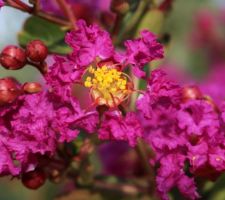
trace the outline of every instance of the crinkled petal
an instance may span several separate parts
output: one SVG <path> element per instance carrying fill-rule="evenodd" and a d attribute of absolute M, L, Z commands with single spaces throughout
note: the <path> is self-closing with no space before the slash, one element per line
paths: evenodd
<path fill-rule="evenodd" d="M 128 141 L 131 147 L 135 146 L 139 137 L 142 137 L 142 129 L 139 122 L 136 117 L 134 113 L 127 113 L 125 117 L 122 117 L 120 113 L 119 114 L 115 111 L 116 112 L 109 112 L 105 114 L 105 118 L 101 125 L 101 126 L 98 132 L 99 136 L 100 139 L 105 140 L 117 140 Z"/>
<path fill-rule="evenodd" d="M 97 25 L 93 25 L 87 26 L 86 22 L 83 20 L 79 20 L 77 23 L 77 30 L 73 31 L 72 31 L 66 35 L 66 42 L 73 48 L 73 52 L 71 56 L 72 59 L 80 66 L 87 66 L 93 62 L 94 60 L 98 58 L 105 59 L 112 57 L 114 52 L 114 48 L 109 33 L 103 30 Z"/>

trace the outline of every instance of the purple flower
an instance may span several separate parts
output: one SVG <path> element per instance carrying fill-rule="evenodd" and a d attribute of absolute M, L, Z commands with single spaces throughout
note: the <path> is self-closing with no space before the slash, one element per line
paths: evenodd
<path fill-rule="evenodd" d="M 14 175 L 34 169 L 37 163 L 37 159 L 39 155 L 46 155 L 51 156 L 55 153 L 56 145 L 60 142 L 69 142 L 76 138 L 80 128 L 92 131 L 96 127 L 92 127 L 93 123 L 88 123 L 88 119 L 94 121 L 98 117 L 93 113 L 84 114 L 80 109 L 78 104 L 74 101 L 60 101 L 60 99 L 52 93 L 41 92 L 36 94 L 22 96 L 11 105 L 11 109 L 7 109 L 8 106 L 4 107 L 1 107 L 0 113 L 1 117 L 0 126 L 2 129 L 0 139 L 2 150 L 6 154 L 2 156 L 2 162 L 0 162 L 0 174 L 10 174 Z"/>
<path fill-rule="evenodd" d="M 105 114 L 104 119 L 102 122 L 101 127 L 98 132 L 99 136 L 100 139 L 107 140 L 112 140 L 125 141 L 129 142 L 130 146 L 135 146 L 137 142 L 138 137 L 142 137 L 142 129 L 138 120 L 137 119 L 135 114 L 130 112 L 131 113 L 127 113 L 125 117 L 121 117 L 123 116 L 117 111 L 113 112 L 109 112 Z"/>
<path fill-rule="evenodd" d="M 149 81 L 147 86 L 147 90 L 144 95 L 139 98 L 137 102 L 137 108 L 141 111 L 145 118 L 149 118 L 150 120 L 153 110 L 151 110 L 155 107 L 160 106 L 164 107 L 164 109 L 168 109 L 170 106 L 175 107 L 179 106 L 179 104 L 181 101 L 181 87 L 176 83 L 168 79 L 167 75 L 162 71 L 160 70 L 155 70 L 151 73 L 151 77 Z"/>
<path fill-rule="evenodd" d="M 24 172 L 34 168 L 36 164 L 37 160 L 37 154 L 46 154 L 51 155 L 55 149 L 56 143 L 54 131 L 50 128 L 48 123 L 53 116 L 51 111 L 51 107 L 49 106 L 47 101 L 39 102 L 40 98 L 32 95 L 27 98 L 23 96 L 13 103 L 11 109 L 7 109 L 6 107 L 1 107 L 1 127 L 4 126 L 4 128 L 1 132 L 0 140 L 2 145 L 2 152 L 4 152 L 3 159 L 0 163 L 0 173 L 4 175 L 7 174 L 17 175 L 21 172 Z M 44 111 L 49 108 L 49 113 Z"/>
<path fill-rule="evenodd" d="M 190 135 L 202 135 L 207 134 L 210 136 L 214 135 L 219 129 L 219 123 L 218 114 L 215 112 L 213 107 L 208 103 L 204 100 L 191 100 L 186 103 L 182 105 L 177 117 L 179 122 L 179 126 L 181 129 L 185 129 L 186 133 Z"/>
<path fill-rule="evenodd" d="M 155 159 L 158 160 L 165 152 L 169 152 L 175 150 L 173 149 L 178 149 L 184 147 L 186 143 L 186 138 L 182 134 L 180 130 L 177 125 L 177 120 L 176 116 L 177 114 L 177 110 L 171 107 L 167 109 L 163 107 L 159 106 L 159 107 L 154 108 L 152 114 L 152 118 L 148 120 L 147 118 L 147 120 L 143 118 L 141 121 L 144 128 L 144 137 L 146 142 L 151 145 L 152 149 L 157 152 L 156 157 Z"/>
<path fill-rule="evenodd" d="M 77 65 L 86 67 L 97 59 L 98 56 L 101 59 L 106 59 L 112 57 L 114 52 L 114 48 L 109 34 L 105 31 L 101 30 L 99 26 L 95 25 L 93 25 L 87 26 L 86 22 L 80 19 L 77 23 L 78 30 L 69 32 L 66 37 L 66 42 L 73 48 L 73 52 L 71 56 L 73 60 L 75 60 Z"/>
<path fill-rule="evenodd" d="M 157 184 L 157 189 L 160 195 L 163 200 L 169 200 L 169 198 L 167 194 L 173 187 L 177 186 L 182 195 L 183 195 L 187 198 L 193 200 L 198 198 L 199 196 L 197 192 L 196 193 L 196 188 L 195 183 L 193 179 L 188 177 L 183 170 L 184 166 L 185 156 L 183 156 L 179 154 L 169 154 L 161 159 L 160 162 L 160 166 L 157 172 L 156 182 Z"/>
<path fill-rule="evenodd" d="M 146 141 L 150 144 L 153 150 L 157 152 L 156 157 L 157 161 L 164 153 L 177 148 L 184 145 L 186 141 L 183 135 L 179 134 L 181 133 L 179 128 L 177 125 L 177 114 L 181 101 L 181 89 L 179 85 L 169 79 L 163 71 L 159 70 L 154 70 L 151 75 L 151 78 L 148 83 L 147 90 L 144 95 L 140 97 L 137 101 L 138 115 L 142 124 L 144 128 L 144 137 Z"/>
<path fill-rule="evenodd" d="M 54 62 L 52 66 L 51 65 L 48 72 L 45 76 L 45 79 L 48 85 L 54 92 L 54 94 L 56 94 L 62 97 L 63 98 L 67 98 L 67 97 L 72 95 L 72 86 L 76 81 L 80 81 L 81 78 L 84 72 L 84 69 L 78 67 L 75 62 L 65 57 L 54 56 Z"/>
<path fill-rule="evenodd" d="M 126 53 L 123 58 L 125 63 L 127 64 L 131 64 L 133 68 L 132 68 L 135 75 L 139 77 L 143 77 L 145 76 L 145 72 L 143 70 L 144 65 L 156 59 L 164 58 L 163 57 L 163 47 L 157 40 L 156 36 L 152 33 L 146 30 L 145 30 L 141 32 L 141 38 L 140 38 L 133 40 L 127 40 L 125 43 L 126 49 Z"/>

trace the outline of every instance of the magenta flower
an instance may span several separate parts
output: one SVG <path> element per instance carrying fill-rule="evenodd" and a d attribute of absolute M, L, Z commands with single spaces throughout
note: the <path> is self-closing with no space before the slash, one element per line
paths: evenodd
<path fill-rule="evenodd" d="M 73 60 L 75 60 L 76 64 L 80 66 L 84 66 L 86 67 L 90 64 L 98 57 L 101 59 L 106 59 L 112 57 L 114 52 L 114 48 L 108 32 L 101 30 L 99 26 L 95 25 L 93 25 L 87 26 L 86 22 L 80 19 L 77 23 L 78 30 L 69 32 L 66 37 L 66 42 L 73 48 L 73 52 L 71 56 Z"/>
<path fill-rule="evenodd" d="M 99 137 L 100 139 L 109 140 L 117 140 L 128 141 L 131 147 L 135 146 L 137 141 L 138 137 L 142 137 L 142 129 L 139 122 L 136 117 L 137 116 L 133 113 L 127 113 L 125 118 L 123 119 L 120 113 L 112 112 L 105 114 L 105 118 L 102 122 L 102 125 L 98 132 L 99 133 Z"/>
<path fill-rule="evenodd" d="M 173 187 L 177 186 L 182 195 L 191 200 L 197 199 L 199 196 L 195 189 L 197 189 L 195 185 L 194 179 L 187 176 L 183 170 L 184 166 L 185 157 L 180 154 L 173 153 L 175 154 L 171 154 L 167 155 L 160 160 L 160 167 L 157 172 L 157 176 L 156 180 L 157 184 L 157 188 L 160 195 L 163 200 L 169 200 L 169 198 L 167 194 Z"/>
<path fill-rule="evenodd" d="M 98 131 L 99 139 L 110 140 L 108 139 L 128 141 L 131 146 L 135 146 L 137 138 L 142 136 L 142 129 L 134 113 L 127 113 L 125 117 L 122 114 L 121 107 L 135 90 L 130 76 L 121 71 L 127 67 L 129 63 L 128 54 L 123 58 L 127 58 L 127 62 L 123 59 L 119 62 L 116 58 L 119 54 L 115 52 L 111 39 L 108 33 L 96 25 L 87 26 L 85 21 L 79 20 L 77 24 L 78 29 L 67 34 L 66 38 L 66 42 L 72 47 L 73 51 L 67 58 L 63 58 L 55 57 L 55 63 L 50 68 L 49 72 L 46 76 L 47 82 L 50 88 L 52 88 L 54 93 L 58 95 L 61 99 L 65 99 L 72 95 L 72 91 L 71 89 L 74 84 L 80 84 L 89 89 L 90 97 L 93 102 L 89 109 L 95 111 L 96 107 L 100 108 L 106 106 L 109 111 L 107 112 L 100 113 L 100 126 Z M 146 31 L 142 33 L 143 39 L 139 39 L 134 41 L 137 46 L 137 52 L 142 51 L 138 47 L 138 43 L 141 46 L 146 45 L 145 49 L 152 47 L 147 53 L 145 59 L 138 66 L 134 65 L 133 68 L 141 67 L 148 62 L 157 58 L 162 57 L 162 46 L 157 42 L 155 37 L 149 32 Z M 135 48 L 133 47 L 131 54 L 135 54 Z M 132 41 L 129 41 L 132 47 Z M 98 123 L 94 121 L 93 123 Z"/>
<path fill-rule="evenodd" d="M 126 52 L 125 54 L 120 54 L 116 55 L 117 60 L 122 60 L 126 64 L 124 65 L 130 64 L 133 68 L 132 67 L 134 74 L 138 77 L 143 77 L 145 76 L 145 72 L 143 71 L 143 67 L 148 63 L 152 61 L 152 60 L 159 59 L 163 58 L 163 54 L 164 54 L 163 50 L 163 46 L 158 42 L 156 36 L 152 33 L 146 30 L 145 30 L 141 32 L 141 38 L 140 38 L 133 40 L 128 40 L 125 42 Z"/>
<path fill-rule="evenodd" d="M 156 178 L 157 188 L 159 194 L 162 199 L 169 199 L 167 194 L 172 188 L 177 187 L 184 196 L 190 199 L 196 199 L 198 196 L 195 185 L 194 180 L 186 176 L 183 170 L 186 158 L 187 157 L 185 153 L 187 149 L 187 140 L 178 127 L 177 118 L 177 114 L 180 108 L 182 98 L 181 87 L 176 83 L 168 79 L 165 73 L 160 70 L 154 70 L 151 75 L 151 79 L 149 80 L 147 90 L 143 96 L 137 101 L 137 105 L 142 124 L 144 128 L 144 138 L 154 151 L 155 157 L 150 160 L 151 166 L 159 165 Z"/>
<path fill-rule="evenodd" d="M 79 109 L 79 105 L 74 101 L 68 102 L 60 100 L 58 97 L 51 93 L 41 92 L 41 93 L 29 95 L 23 95 L 17 100 L 13 102 L 9 109 L 8 105 L 1 107 L 0 113 L 1 117 L 0 123 L 2 132 L 0 140 L 2 144 L 2 151 L 6 153 L 4 159 L 0 164 L 0 174 L 7 174 L 18 175 L 19 173 L 28 171 L 33 169 L 37 163 L 37 159 L 39 155 L 47 155 L 51 156 L 55 153 L 56 145 L 60 142 L 68 142 L 74 139 L 78 134 L 80 129 L 92 130 L 96 127 L 92 127 L 90 123 L 86 123 L 90 120 L 94 121 L 96 117 L 95 113 L 91 113 L 85 114 Z M 18 164 L 14 163 L 18 162 Z"/>
<path fill-rule="evenodd" d="M 179 122 L 179 127 L 186 130 L 187 134 L 192 135 L 200 135 L 209 134 L 209 136 L 211 136 L 218 132 L 219 128 L 219 124 L 218 115 L 214 110 L 214 109 L 210 104 L 203 100 L 192 100 L 182 105 L 177 117 Z"/>
<path fill-rule="evenodd" d="M 141 96 L 137 102 L 137 108 L 143 113 L 145 118 L 147 119 L 152 117 L 153 112 L 152 107 L 155 107 L 160 106 L 165 108 L 163 109 L 167 109 L 172 106 L 173 107 L 177 107 L 181 101 L 181 89 L 179 85 L 172 81 L 168 79 L 164 71 L 158 70 L 154 70 L 151 74 L 151 78 L 149 81 L 147 86 L 147 90 L 143 96 Z"/>

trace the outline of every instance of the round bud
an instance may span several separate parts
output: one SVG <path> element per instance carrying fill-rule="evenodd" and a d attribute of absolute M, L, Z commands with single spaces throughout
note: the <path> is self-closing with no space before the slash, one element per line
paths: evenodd
<path fill-rule="evenodd" d="M 28 44 L 26 48 L 26 54 L 28 58 L 32 61 L 37 62 L 41 62 L 45 60 L 48 54 L 48 50 L 46 46 L 42 41 L 38 40 L 34 40 L 29 43 Z"/>
<path fill-rule="evenodd" d="M 34 169 L 36 170 L 32 171 L 22 174 L 22 181 L 23 185 L 30 189 L 37 189 L 43 185 L 45 183 L 46 177 L 45 173 L 40 169 Z"/>
<path fill-rule="evenodd" d="M 0 55 L 0 63 L 4 68 L 12 70 L 16 70 L 21 68 L 25 66 L 26 62 L 26 56 L 25 52 L 22 48 L 12 45 L 10 45 L 3 49 L 3 50 Z"/>
<path fill-rule="evenodd" d="M 32 94 L 33 93 L 37 93 L 41 91 L 42 91 L 42 87 L 40 83 L 34 82 L 27 82 L 29 83 L 25 83 L 23 86 L 23 88 L 24 92 Z"/>
<path fill-rule="evenodd" d="M 193 85 L 191 86 L 185 86 L 182 91 L 182 98 L 184 102 L 189 101 L 187 100 L 201 99 L 203 96 L 201 92 L 197 86 Z"/>
<path fill-rule="evenodd" d="M 3 105 L 10 103 L 12 103 L 21 93 L 20 85 L 14 78 L 6 77 L 7 78 L 0 79 L 0 106 Z"/>

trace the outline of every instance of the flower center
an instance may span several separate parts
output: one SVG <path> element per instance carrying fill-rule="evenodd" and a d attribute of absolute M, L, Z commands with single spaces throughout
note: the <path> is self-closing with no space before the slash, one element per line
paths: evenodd
<path fill-rule="evenodd" d="M 91 67 L 89 67 L 88 71 L 90 75 L 85 79 L 84 86 L 88 88 L 90 88 L 90 93 L 93 100 L 97 105 L 106 105 L 110 107 L 111 108 L 116 107 L 129 97 L 130 93 L 131 95 L 133 85 L 128 75 L 114 68 L 110 68 L 109 66 L 104 66 L 96 68 L 95 68 Z"/>

